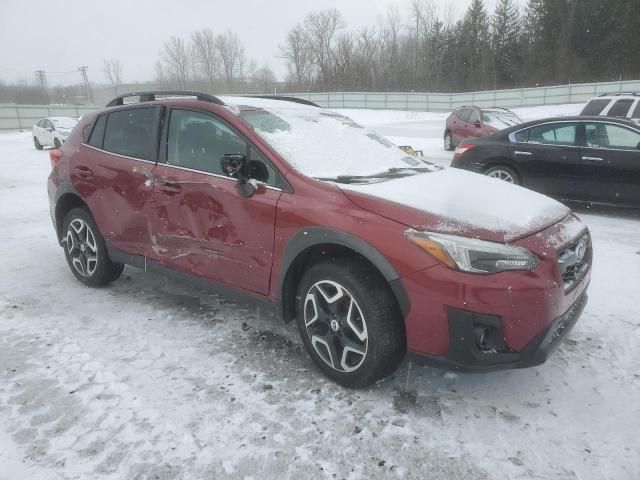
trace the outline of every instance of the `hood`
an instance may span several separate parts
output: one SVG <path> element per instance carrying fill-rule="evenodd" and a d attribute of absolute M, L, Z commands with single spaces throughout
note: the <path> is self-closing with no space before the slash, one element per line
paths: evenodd
<path fill-rule="evenodd" d="M 478 174 L 452 168 L 446 168 L 438 171 L 376 183 L 361 185 L 340 184 L 339 186 L 350 199 L 360 207 L 418 230 L 457 235 L 504 243 L 513 241 L 540 231 L 558 222 L 571 212 L 567 207 L 550 198 L 515 185 Z"/>

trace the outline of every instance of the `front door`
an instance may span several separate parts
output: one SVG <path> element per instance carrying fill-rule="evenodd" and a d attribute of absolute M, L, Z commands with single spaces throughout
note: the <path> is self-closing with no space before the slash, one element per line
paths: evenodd
<path fill-rule="evenodd" d="M 163 264 L 220 282 L 265 295 L 269 293 L 269 283 L 273 259 L 274 237 L 276 205 L 281 193 L 275 182 L 277 173 L 265 158 L 258 154 L 245 139 L 228 124 L 209 112 L 172 108 L 166 134 L 166 163 L 158 165 L 154 180 L 156 235 L 153 252 Z M 263 162 L 265 175 L 255 194 L 249 198 L 242 197 L 236 189 L 237 181 L 224 175 L 220 165 L 222 155 L 239 153 L 252 157 L 254 162 Z"/>
<path fill-rule="evenodd" d="M 595 202 L 612 203 L 640 206 L 640 132 L 623 125 L 604 122 L 591 122 L 585 124 L 584 141 L 581 150 L 581 163 L 580 174 L 576 181 L 576 187 L 581 198 Z"/>

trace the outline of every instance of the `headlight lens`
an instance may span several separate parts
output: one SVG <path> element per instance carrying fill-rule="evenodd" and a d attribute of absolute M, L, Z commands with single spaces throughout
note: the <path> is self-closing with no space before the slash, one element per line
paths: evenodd
<path fill-rule="evenodd" d="M 405 235 L 414 243 L 424 250 L 430 253 L 444 265 L 450 268 L 471 273 L 488 274 L 506 271 L 515 271 L 532 270 L 541 262 L 535 255 L 525 248 L 463 237 L 408 230 Z"/>

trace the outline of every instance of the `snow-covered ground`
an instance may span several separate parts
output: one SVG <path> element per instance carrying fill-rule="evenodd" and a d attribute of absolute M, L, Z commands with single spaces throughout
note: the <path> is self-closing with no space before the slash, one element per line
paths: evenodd
<path fill-rule="evenodd" d="M 446 119 L 450 113 L 415 112 L 387 110 L 335 109 L 339 112 L 350 117 L 359 123 L 387 137 L 399 146 L 408 145 L 417 150 L 422 150 L 426 159 L 437 163 L 450 164 L 453 154 L 443 149 L 443 139 Z M 585 104 L 568 104 L 566 105 L 544 106 L 511 109 L 525 122 L 543 118 L 558 116 L 578 115 Z"/>
<path fill-rule="evenodd" d="M 285 326 L 266 312 L 129 267 L 124 277 L 105 289 L 89 289 L 75 281 L 53 236 L 45 185 L 49 169 L 48 153 L 34 150 L 28 133 L 0 133 L 0 444 L 0 480 L 102 478 L 108 479 L 311 478 L 488 479 L 640 479 L 640 354 L 639 323 L 636 298 L 640 284 L 640 219 L 631 213 L 608 210 L 579 213 L 591 228 L 596 253 L 589 305 L 573 332 L 547 364 L 533 369 L 474 375 L 454 374 L 404 363 L 394 376 L 368 390 L 348 391 L 325 380 L 305 354 L 293 326 Z M 440 143 L 444 115 L 392 113 L 388 122 L 382 112 L 359 112 L 352 117 L 371 115 L 368 124 L 397 138 L 409 138 L 431 158 L 448 158 Z"/>

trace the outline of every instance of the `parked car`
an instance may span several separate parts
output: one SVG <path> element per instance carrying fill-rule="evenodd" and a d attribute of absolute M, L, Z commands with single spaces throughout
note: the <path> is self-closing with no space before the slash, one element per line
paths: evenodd
<path fill-rule="evenodd" d="M 433 168 L 345 117 L 302 100 L 220 97 L 191 92 L 147 92 L 118 97 L 101 111 L 86 115 L 61 148 L 50 152 L 52 168 L 48 183 L 52 221 L 72 274 L 85 285 L 99 287 L 118 279 L 126 264 L 187 279 L 268 305 L 286 321 L 296 321 L 304 347 L 321 370 L 333 380 L 348 387 L 364 387 L 394 371 L 407 352 L 421 362 L 459 370 L 480 371 L 541 365 L 574 325 L 585 306 L 591 269 L 591 245 L 588 229 L 564 205 L 528 190 L 455 169 Z M 124 98 L 136 95 L 140 102 L 124 104 Z"/>
<path fill-rule="evenodd" d="M 640 96 L 636 93 L 617 93 L 613 94 L 603 94 L 590 100 L 585 106 L 581 114 L 583 116 L 605 116 L 631 119 L 635 121 L 640 121 Z"/>
<path fill-rule="evenodd" d="M 72 130 L 79 121 L 70 117 L 48 117 L 40 120 L 33 126 L 32 130 L 34 146 L 37 150 L 42 150 L 44 146 L 49 146 L 59 148 L 66 140 Z"/>
<path fill-rule="evenodd" d="M 444 148 L 448 151 L 453 151 L 464 139 L 490 136 L 503 129 L 522 123 L 522 121 L 516 114 L 509 110 L 502 108 L 461 107 L 457 109 L 447 118 L 444 134 Z"/>
<path fill-rule="evenodd" d="M 452 166 L 480 173 L 523 186 L 556 198 L 628 206 L 640 206 L 640 127 L 632 121 L 611 118 L 578 116 L 539 120 L 505 130 L 489 138 L 468 140 L 456 149 Z"/>

